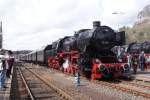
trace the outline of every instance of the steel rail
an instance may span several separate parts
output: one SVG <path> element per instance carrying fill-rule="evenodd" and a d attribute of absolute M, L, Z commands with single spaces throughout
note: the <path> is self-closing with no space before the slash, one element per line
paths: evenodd
<path fill-rule="evenodd" d="M 74 100 L 73 97 L 72 97 L 61 89 L 57 87 L 45 79 L 41 76 L 35 72 L 34 72 L 30 69 L 24 66 L 24 68 L 25 68 L 32 73 L 42 81 L 50 87 L 52 88 L 64 98 L 68 100 Z"/>
<path fill-rule="evenodd" d="M 137 96 L 142 96 L 143 97 L 150 98 L 150 94 L 145 92 L 141 92 L 130 88 L 128 88 L 114 84 L 115 83 L 111 83 L 99 81 L 94 80 L 96 81 L 92 81 L 97 84 L 101 84 L 101 85 L 110 87 L 114 89 L 120 90 L 124 92 L 124 91 L 128 93 L 133 94 Z"/>
<path fill-rule="evenodd" d="M 134 82 L 122 81 L 123 83 L 121 84 L 125 84 L 129 85 L 127 84 L 134 86 L 143 87 L 141 88 L 146 88 L 150 89 L 150 86 L 148 85 L 141 84 L 136 82 Z"/>
<path fill-rule="evenodd" d="M 32 93 L 28 85 L 27 84 L 27 83 L 23 74 L 21 71 L 22 70 L 18 67 L 17 67 L 19 71 L 20 75 L 22 79 L 26 89 L 31 99 L 31 100 L 35 100 L 35 98 Z"/>

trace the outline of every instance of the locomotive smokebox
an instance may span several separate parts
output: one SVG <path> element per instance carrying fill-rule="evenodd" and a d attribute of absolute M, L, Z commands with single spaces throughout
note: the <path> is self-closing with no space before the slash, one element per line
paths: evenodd
<path fill-rule="evenodd" d="M 93 21 L 93 27 L 94 29 L 98 27 L 100 27 L 101 23 L 100 21 Z"/>

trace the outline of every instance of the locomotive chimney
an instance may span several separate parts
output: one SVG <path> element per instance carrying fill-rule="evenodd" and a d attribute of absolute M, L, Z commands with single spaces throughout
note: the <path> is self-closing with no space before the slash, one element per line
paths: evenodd
<path fill-rule="evenodd" d="M 93 21 L 93 27 L 94 29 L 98 27 L 100 27 L 101 23 L 100 21 Z"/>

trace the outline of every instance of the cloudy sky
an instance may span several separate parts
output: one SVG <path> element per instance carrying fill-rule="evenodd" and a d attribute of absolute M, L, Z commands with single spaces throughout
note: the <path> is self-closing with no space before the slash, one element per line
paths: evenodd
<path fill-rule="evenodd" d="M 3 23 L 3 37 L 4 43 L 3 41 L 4 48 L 14 50 L 32 49 L 33 50 L 38 49 L 47 44 L 49 44 L 54 41 L 64 36 L 69 35 L 73 35 L 76 30 L 83 28 L 92 28 L 92 21 L 95 20 L 100 20 L 104 26 L 104 24 L 110 26 L 115 29 L 122 26 L 126 25 L 130 26 L 135 22 L 137 14 L 143 7 L 149 4 L 150 4 L 150 0 L 0 0 L 0 19 Z M 118 12 L 120 14 L 111 14 L 114 12 Z"/>

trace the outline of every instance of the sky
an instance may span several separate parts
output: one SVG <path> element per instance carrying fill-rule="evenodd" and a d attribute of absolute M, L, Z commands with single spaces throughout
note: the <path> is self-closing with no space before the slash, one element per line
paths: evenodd
<path fill-rule="evenodd" d="M 143 7 L 149 4 L 150 4 L 150 0 L 0 0 L 0 19 L 3 23 L 3 48 L 13 50 L 34 50 L 38 49 L 59 39 L 59 38 L 63 38 L 65 36 L 71 36 L 75 33 L 74 32 L 80 29 L 87 28 L 92 28 L 92 22 L 96 20 L 97 20 L 101 21 L 102 25 L 106 25 L 111 27 L 114 29 L 118 29 L 119 27 L 126 26 L 132 26 L 133 24 L 136 20 L 138 12 L 142 10 Z M 115 12 L 119 13 L 117 14 L 111 14 Z"/>

